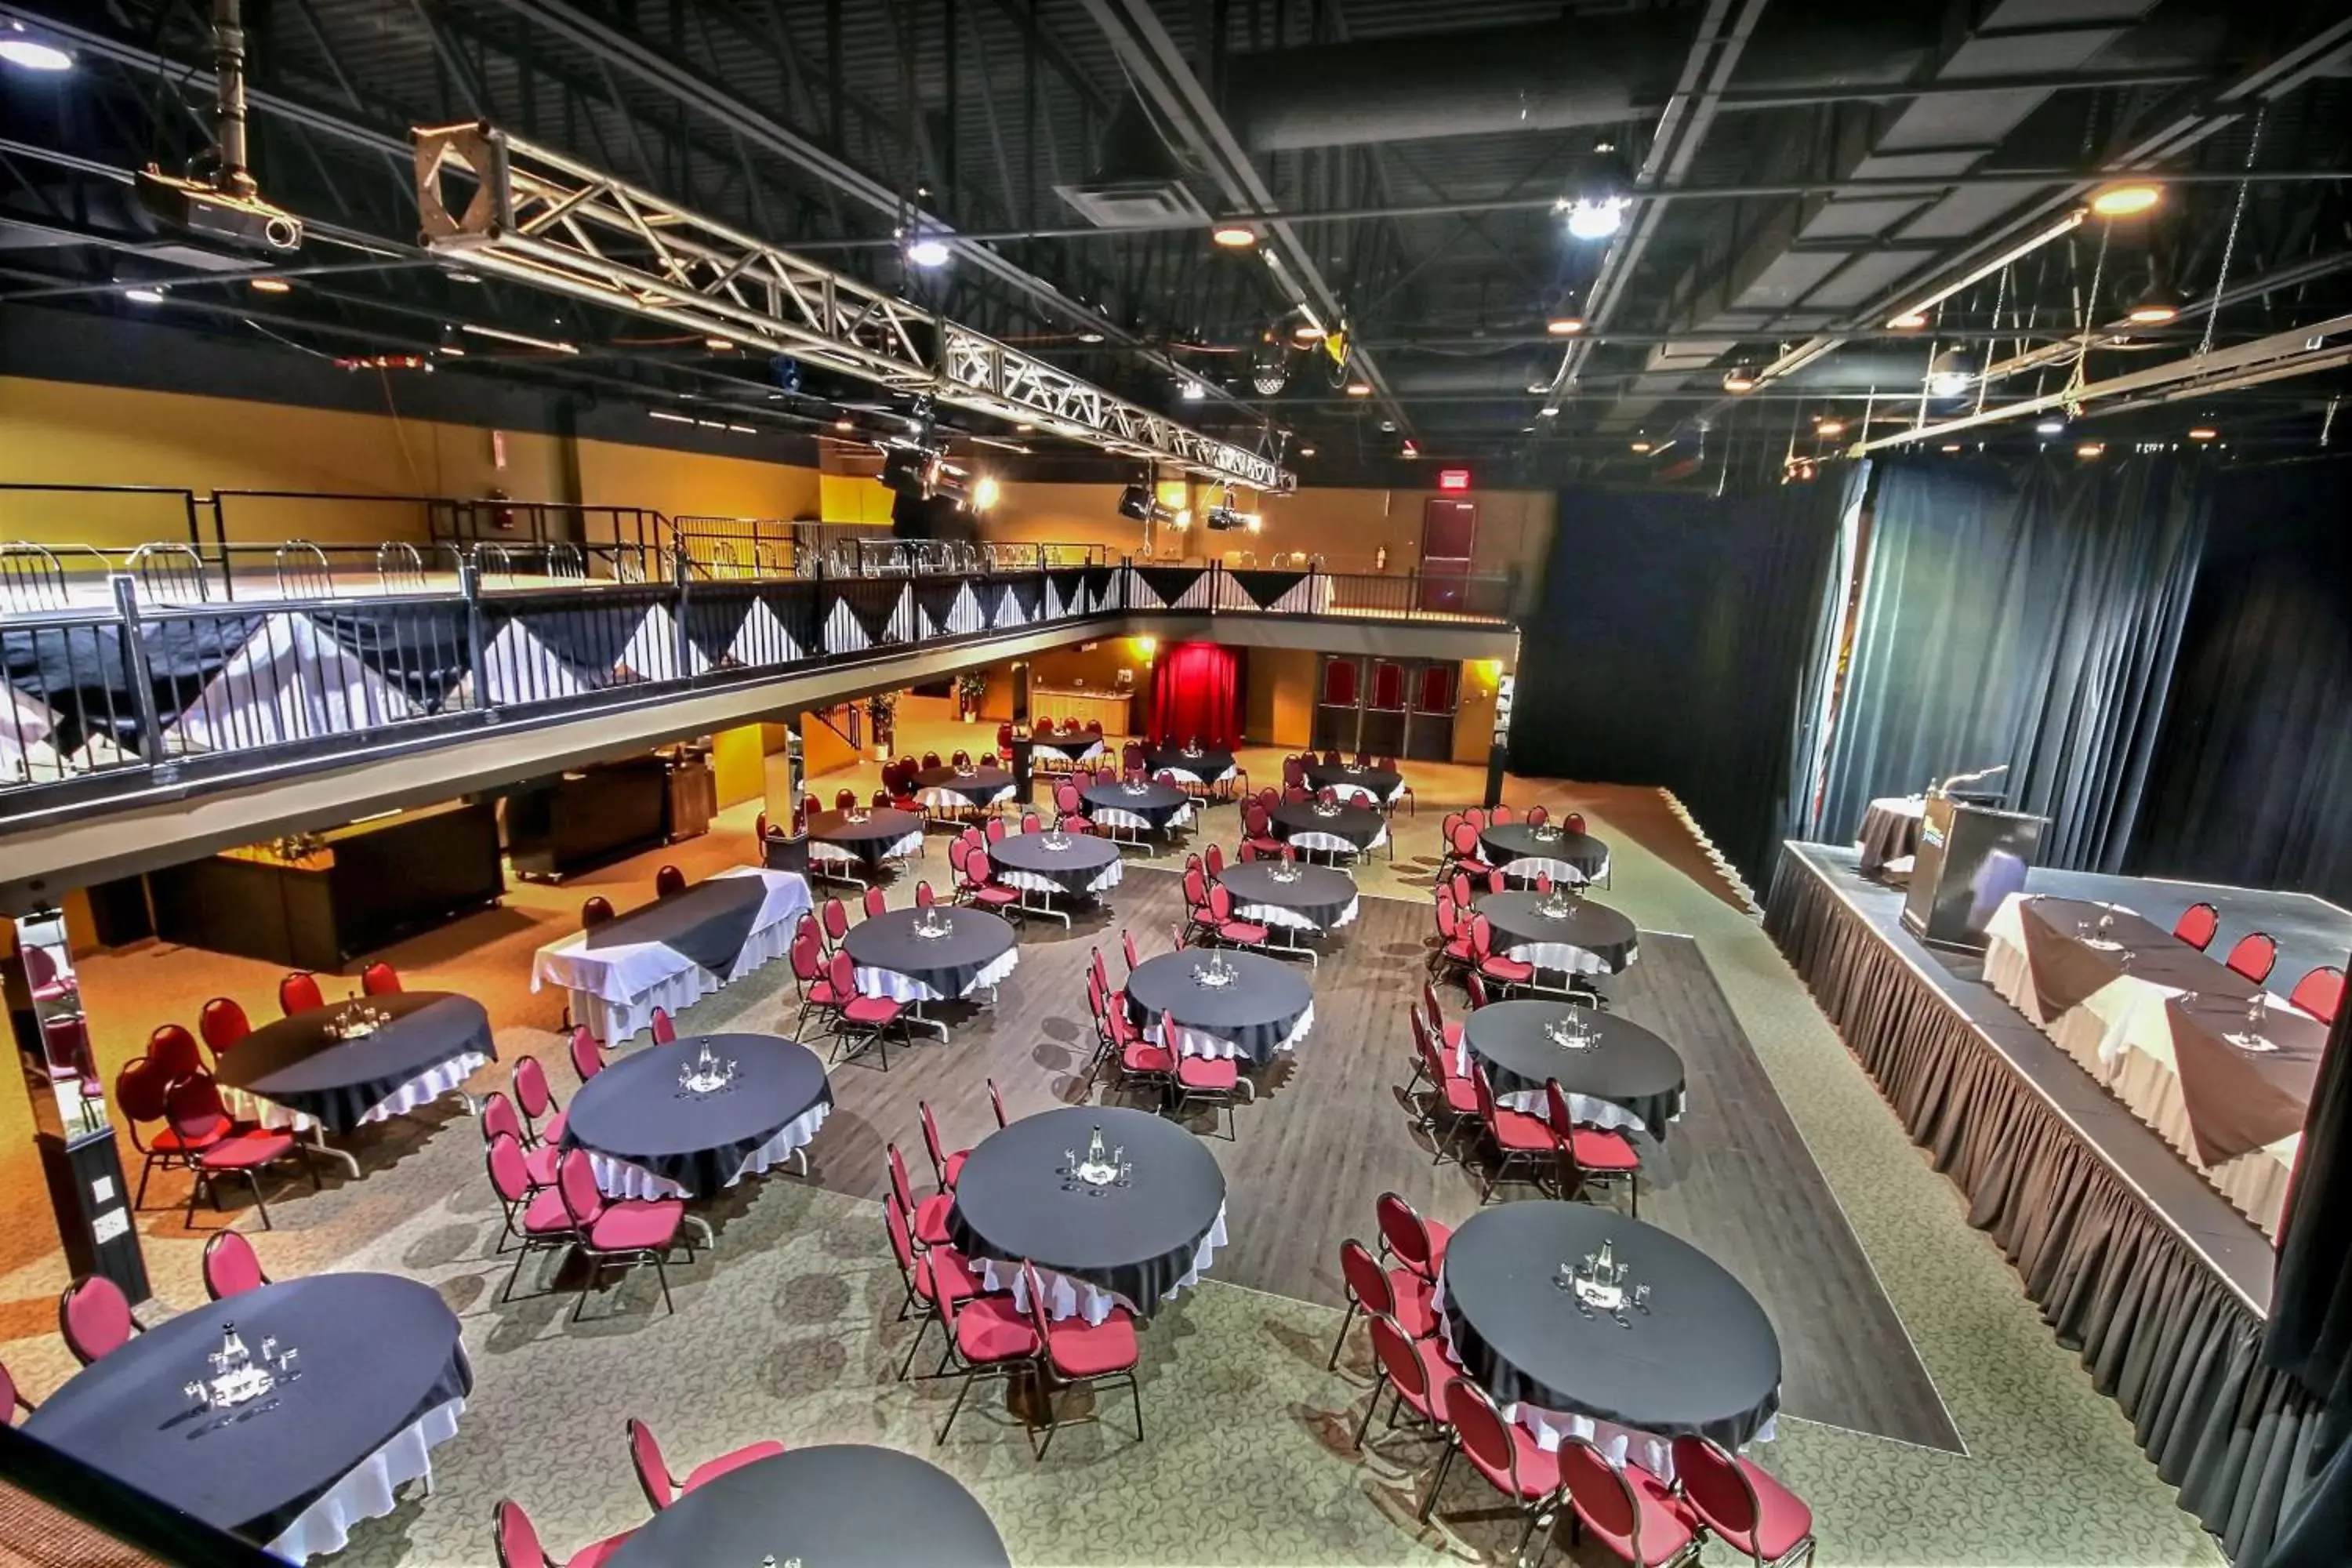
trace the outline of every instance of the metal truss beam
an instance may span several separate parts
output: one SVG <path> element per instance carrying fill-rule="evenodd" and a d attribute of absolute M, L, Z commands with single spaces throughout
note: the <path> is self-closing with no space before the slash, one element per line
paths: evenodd
<path fill-rule="evenodd" d="M 1176 467 L 1202 478 L 1263 490 L 1287 490 L 1294 481 L 1274 458 L 1195 431 L 902 299 L 690 213 L 649 192 L 478 122 L 414 131 L 415 185 L 426 244 L 477 268 L 698 332 L 755 343 L 887 387 L 1042 428 L 1105 451 Z M 473 180 L 471 195 L 454 210 L 444 192 L 453 173 Z"/>

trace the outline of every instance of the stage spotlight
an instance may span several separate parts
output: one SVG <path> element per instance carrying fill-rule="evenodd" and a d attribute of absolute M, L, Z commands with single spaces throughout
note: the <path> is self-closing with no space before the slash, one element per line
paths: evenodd
<path fill-rule="evenodd" d="M 1215 244 L 1224 248 L 1240 249 L 1252 247 L 1256 244 L 1257 237 L 1252 229 L 1240 225 L 1227 224 L 1218 226 L 1212 230 L 1212 237 Z"/>
<path fill-rule="evenodd" d="M 32 37 L 20 22 L 9 21 L 0 30 L 0 60 L 26 70 L 48 73 L 70 70 L 75 63 L 72 53 Z"/>
<path fill-rule="evenodd" d="M 1724 377 L 1722 384 L 1727 392 L 1736 395 L 1745 394 L 1753 391 L 1758 384 L 1754 372 L 1747 365 L 1738 365 L 1729 370 Z"/>
<path fill-rule="evenodd" d="M 905 254 L 908 261 L 916 267 L 926 269 L 935 269 L 946 265 L 951 257 L 950 248 L 945 241 L 933 236 L 916 239 L 908 245 Z"/>
<path fill-rule="evenodd" d="M 1965 395 L 1973 382 L 1972 366 L 1966 352 L 1956 346 L 1946 349 L 1932 360 L 1927 380 L 1930 396 L 1940 399 L 1957 398 Z"/>
<path fill-rule="evenodd" d="M 994 508 L 1001 497 L 1001 484 L 992 475 L 982 475 L 971 484 L 968 506 L 970 510 L 976 512 L 985 511 Z"/>
<path fill-rule="evenodd" d="M 2146 183 L 2125 183 L 2108 186 L 2094 195 L 2090 204 L 2091 210 L 2098 216 L 2111 218 L 2138 216 L 2158 205 L 2162 196 L 2162 186 Z"/>
<path fill-rule="evenodd" d="M 1567 231 L 1574 238 L 1586 241 L 1605 240 L 1618 232 L 1629 203 L 1627 195 L 1633 184 L 1630 169 L 1610 144 L 1596 147 L 1596 155 L 1586 163 L 1568 194 L 1556 204 L 1556 209 L 1564 214 Z"/>
<path fill-rule="evenodd" d="M 1205 397 L 1206 390 L 1203 384 L 1196 380 L 1186 380 L 1180 386 L 1180 397 L 1185 401 L 1199 401 Z"/>
<path fill-rule="evenodd" d="M 1622 197 L 1578 198 L 1565 205 L 1566 226 L 1570 237 L 1584 241 L 1596 241 L 1609 238 L 1618 232 L 1627 203 Z"/>
<path fill-rule="evenodd" d="M 891 447 L 886 453 L 879 481 L 897 493 L 913 495 L 927 499 L 936 492 L 940 469 L 940 453 L 919 447 Z"/>

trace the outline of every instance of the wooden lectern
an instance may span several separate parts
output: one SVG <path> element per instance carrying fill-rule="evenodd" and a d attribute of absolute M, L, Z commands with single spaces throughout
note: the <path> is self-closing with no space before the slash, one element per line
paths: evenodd
<path fill-rule="evenodd" d="M 1978 951 L 1986 947 L 1985 925 L 2004 897 L 2023 889 L 2027 870 L 2034 861 L 2044 817 L 1969 803 L 1944 794 L 1929 795 L 1901 921 L 1906 930 L 1931 945 Z"/>

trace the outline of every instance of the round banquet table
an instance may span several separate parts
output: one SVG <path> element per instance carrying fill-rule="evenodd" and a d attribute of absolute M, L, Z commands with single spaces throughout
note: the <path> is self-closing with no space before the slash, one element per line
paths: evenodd
<path fill-rule="evenodd" d="M 1147 746 L 1144 754 L 1147 776 L 1155 778 L 1162 769 L 1175 772 L 1181 783 L 1197 785 L 1212 785 L 1234 773 L 1237 764 L 1235 754 L 1228 749 L 1205 747 L 1189 754 L 1181 746 Z"/>
<path fill-rule="evenodd" d="M 1481 847 L 1489 863 L 1501 868 L 1509 879 L 1530 883 L 1540 874 L 1549 873 L 1556 883 L 1594 881 L 1606 876 L 1611 854 L 1607 843 L 1589 834 L 1538 829 L 1524 822 L 1487 826 L 1479 834 Z"/>
<path fill-rule="evenodd" d="M 951 928 L 942 938 L 924 938 L 914 929 L 926 911 L 917 909 L 892 910 L 866 920 L 850 929 L 843 942 L 854 961 L 860 993 L 911 1003 L 963 997 L 976 990 L 997 986 L 1011 974 L 1018 960 L 1015 931 L 1006 920 L 980 909 L 940 907 L 936 911 Z"/>
<path fill-rule="evenodd" d="M 1073 832 L 1057 836 L 1042 831 L 1010 835 L 985 847 L 990 859 L 1002 879 L 1017 888 L 1048 896 L 1095 897 L 1121 883 L 1124 864 L 1116 843 L 1098 836 Z"/>
<path fill-rule="evenodd" d="M 1276 1052 L 1293 1051 L 1313 1024 L 1313 994 L 1307 979 L 1294 967 L 1261 954 L 1215 950 L 1237 977 L 1223 988 L 1204 985 L 1195 976 L 1213 950 L 1188 948 L 1150 958 L 1129 973 L 1126 989 L 1130 1016 L 1149 1038 L 1164 1045 L 1164 1019 L 1172 1012 L 1180 1027 L 1177 1047 L 1184 1055 L 1244 1058 L 1253 1068 L 1265 1065 Z"/>
<path fill-rule="evenodd" d="M 1305 775 L 1311 788 L 1318 790 L 1327 786 L 1335 790 L 1343 801 L 1360 800 L 1382 807 L 1396 798 L 1404 783 L 1400 770 L 1317 762 L 1305 764 Z"/>
<path fill-rule="evenodd" d="M 1024 1258 L 1037 1265 L 1054 1318 L 1081 1315 L 1098 1324 L 1116 1303 L 1146 1319 L 1211 1265 L 1215 1250 L 1224 1245 L 1225 1180 L 1215 1160 L 1192 1133 L 1162 1117 L 1125 1108 L 1093 1106 L 1052 1110 L 1019 1120 L 977 1144 L 960 1171 L 948 1223 L 954 1246 L 982 1268 L 989 1289 L 1010 1289 L 1025 1310 L 1026 1292 L 1018 1265 Z M 1090 1187 L 1065 1174 L 1066 1152 L 1084 1159 L 1092 1129 L 1099 1126 L 1108 1150 L 1122 1147 L 1132 1172 L 1129 1185 Z"/>
<path fill-rule="evenodd" d="M 1498 1100 L 1532 1114 L 1543 1114 L 1546 1080 L 1557 1079 L 1569 1097 L 1570 1112 L 1581 1125 L 1644 1130 L 1653 1140 L 1663 1142 L 1669 1123 L 1683 1112 L 1685 1068 L 1677 1053 L 1664 1040 L 1639 1026 L 1579 1004 L 1522 998 L 1497 1002 L 1468 1013 L 1463 1034 L 1463 1050 L 1484 1064 Z M 1545 1030 L 1572 1018 L 1583 1021 L 1595 1043 L 1574 1048 L 1550 1038 Z"/>
<path fill-rule="evenodd" d="M 918 787 L 927 803 L 955 808 L 982 808 L 1013 797 L 1015 784 L 1012 774 L 1001 766 L 985 765 L 962 773 L 950 766 L 925 770 L 917 775 Z M 945 798 L 934 803 L 929 798 L 936 795 Z"/>
<path fill-rule="evenodd" d="M 1194 805 L 1192 798 L 1180 789 L 1152 781 L 1132 787 L 1119 781 L 1092 784 L 1081 792 L 1092 818 L 1106 825 L 1127 827 L 1137 832 L 1164 832 L 1188 818 Z"/>
<path fill-rule="evenodd" d="M 428 1449 L 453 1436 L 473 1382 L 455 1315 L 432 1287 L 387 1274 L 329 1273 L 267 1286 L 185 1312 L 131 1340 L 76 1374 L 23 1423 L 28 1434 L 174 1508 L 297 1561 L 341 1549 L 352 1523 L 392 1512 L 394 1488 L 429 1474 Z M 262 1397 L 222 1412 L 197 1410 L 183 1385 L 210 1374 L 206 1357 L 219 1349 L 228 1322 L 257 1360 L 265 1338 L 298 1353 L 295 1368 Z"/>
<path fill-rule="evenodd" d="M 1570 900 L 1570 913 L 1558 918 L 1543 912 L 1544 894 L 1517 891 L 1487 894 L 1475 901 L 1475 911 L 1487 917 L 1495 934 L 1495 949 L 1543 970 L 1572 974 L 1618 973 L 1638 957 L 1637 931 L 1632 921 L 1620 912 L 1585 897 Z"/>
<path fill-rule="evenodd" d="M 349 1003 L 307 1010 L 255 1029 L 218 1058 L 215 1074 L 231 1112 L 273 1126 L 300 1129 L 315 1125 L 336 1133 L 414 1109 L 457 1088 L 474 1070 L 497 1058 L 489 1021 L 483 1005 L 463 995 L 429 992 L 404 992 L 362 999 L 362 1004 L 390 1015 L 393 1021 L 355 1040 L 338 1040 L 325 1031 Z"/>
<path fill-rule="evenodd" d="M 1276 931 L 1325 932 L 1355 920 L 1359 908 L 1358 887 L 1346 872 L 1331 868 L 1295 864 L 1296 880 L 1276 879 L 1277 863 L 1259 861 L 1225 866 L 1217 878 L 1231 893 L 1238 918 L 1268 926 Z"/>
<path fill-rule="evenodd" d="M 1630 1459 L 1671 1480 L 1670 1439 L 1700 1433 L 1735 1453 L 1750 1440 L 1769 1440 L 1779 1405 L 1781 1362 L 1777 1335 L 1760 1306 L 1739 1281 L 1704 1253 L 1663 1231 L 1597 1206 L 1529 1200 L 1483 1211 L 1457 1227 L 1446 1249 L 1437 1290 L 1446 1352 L 1505 1411 L 1551 1449 L 1565 1434 L 1590 1436 L 1620 1463 Z M 1626 1308 L 1628 1327 L 1603 1314 L 1584 1315 L 1574 1294 L 1557 1283 L 1557 1267 L 1596 1252 L 1605 1238 L 1628 1269 L 1626 1287 L 1650 1286 L 1646 1312 Z"/>
<path fill-rule="evenodd" d="M 913 813 L 887 808 L 873 808 L 856 820 L 839 811 L 821 812 L 810 818 L 807 830 L 813 861 L 847 862 L 862 869 L 869 877 L 887 859 L 917 854 L 923 845 L 924 819 Z"/>
<path fill-rule="evenodd" d="M 716 1563 L 754 1568 L 764 1562 L 830 1568 L 895 1568 L 919 1563 L 947 1568 L 1009 1568 L 1010 1559 L 991 1519 L 977 1500 L 948 1474 L 916 1456 L 877 1446 L 841 1444 L 798 1447 L 727 1471 L 680 1495 L 635 1531 L 604 1568 L 709 1568 Z"/>
<path fill-rule="evenodd" d="M 763 1033 L 681 1036 L 675 1045 L 650 1047 L 613 1061 L 580 1089 L 566 1110 L 562 1146 L 588 1151 L 601 1189 L 613 1197 L 706 1197 L 798 1153 L 806 1173 L 805 1148 L 831 1111 L 834 1094 L 817 1055 L 793 1040 Z M 719 1062 L 734 1061 L 735 1074 L 725 1087 L 704 1093 L 680 1086 L 679 1071 L 693 1065 L 706 1047 Z"/>
<path fill-rule="evenodd" d="M 1303 850 L 1355 856 L 1363 854 L 1388 839 L 1387 819 L 1382 812 L 1359 805 L 1341 805 L 1328 813 L 1313 802 L 1290 802 L 1276 806 L 1269 816 L 1279 837 Z"/>

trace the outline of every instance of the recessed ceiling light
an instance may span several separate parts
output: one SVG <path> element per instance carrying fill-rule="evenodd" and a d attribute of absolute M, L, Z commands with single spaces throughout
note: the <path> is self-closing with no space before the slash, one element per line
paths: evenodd
<path fill-rule="evenodd" d="M 2126 183 L 2111 185 L 2095 194 L 2090 204 L 2092 211 L 2101 216 L 2115 217 L 2136 216 L 2150 210 L 2161 201 L 2162 186 L 2147 183 Z"/>
<path fill-rule="evenodd" d="M 1345 389 L 1347 395 L 1353 397 L 1367 397 L 1370 395 L 1372 389 L 1369 383 L 1358 381 L 1349 383 Z"/>
<path fill-rule="evenodd" d="M 1549 319 L 1546 324 L 1546 331 L 1551 336 L 1571 336 L 1580 334 L 1585 329 L 1586 323 L 1581 318 L 1571 316 L 1559 316 Z"/>
<path fill-rule="evenodd" d="M 1303 446 L 1298 448 L 1298 455 L 1302 458 L 1311 458 L 1317 455 L 1317 447 L 1310 446 Z"/>
<path fill-rule="evenodd" d="M 2187 432 L 2188 438 L 2196 441 L 2211 441 L 2218 437 L 2218 429 L 2208 425 L 2190 427 Z"/>
<path fill-rule="evenodd" d="M 273 278 L 253 278 L 248 280 L 249 288 L 257 292 L 275 294 L 284 294 L 291 291 L 291 285 L 287 279 Z"/>
<path fill-rule="evenodd" d="M 1927 317 L 1922 310 L 1906 310 L 1889 320 L 1888 325 L 1891 329 L 1904 331 L 1914 331 L 1925 328 L 1927 323 Z"/>
<path fill-rule="evenodd" d="M 1218 226 L 1212 230 L 1212 237 L 1218 246 L 1228 248 L 1249 248 L 1256 244 L 1257 237 L 1252 229 L 1239 225 L 1229 224 Z"/>
<path fill-rule="evenodd" d="M 1961 445 L 1958 443 L 1948 443 L 1941 446 L 1939 449 L 1943 454 L 1956 454 L 1962 450 Z"/>
<path fill-rule="evenodd" d="M 165 296 L 163 289 L 152 287 L 133 287 L 124 290 L 124 298 L 129 300 L 142 304 L 153 305 L 164 302 Z"/>
<path fill-rule="evenodd" d="M 703 340 L 705 348 L 714 352 L 727 352 L 736 347 L 733 341 L 722 336 L 711 335 Z"/>

